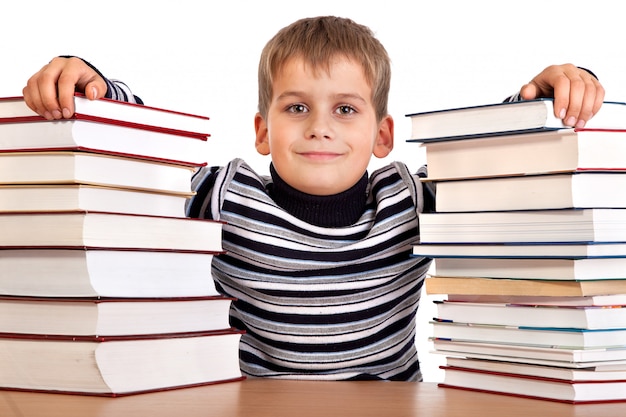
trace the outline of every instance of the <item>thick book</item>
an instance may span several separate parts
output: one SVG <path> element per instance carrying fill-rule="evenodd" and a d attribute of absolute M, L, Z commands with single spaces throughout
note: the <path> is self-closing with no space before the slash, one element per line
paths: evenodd
<path fill-rule="evenodd" d="M 444 339 L 431 339 L 435 353 L 444 355 L 448 357 L 463 357 L 479 359 L 495 359 L 510 362 L 554 366 L 574 369 L 594 367 L 601 367 L 606 368 L 619 367 L 623 370 L 626 363 L 626 347 L 616 348 L 574 349 L 552 347 L 520 346 L 522 345 L 455 341 Z"/>
<path fill-rule="evenodd" d="M 166 298 L 106 298 L 88 299 L 84 298 L 16 297 L 0 296 L 0 333 L 57 336 L 116 336 L 153 335 L 167 333 L 187 333 L 229 329 L 229 310 L 232 299 L 220 296 L 204 297 Z"/>
<path fill-rule="evenodd" d="M 437 258 L 452 258 L 456 257 L 465 258 L 567 258 L 571 259 L 584 258 L 620 257 L 626 256 L 626 242 L 597 242 L 575 243 L 558 243 L 546 242 L 542 243 L 528 242 L 505 242 L 501 243 L 422 243 L 413 245 L 413 255 Z"/>
<path fill-rule="evenodd" d="M 542 327 L 596 330 L 619 329 L 625 328 L 626 318 L 626 306 L 621 305 L 607 306 L 555 306 L 502 303 L 484 303 L 436 301 L 437 320 L 485 325 L 525 327 Z"/>
<path fill-rule="evenodd" d="M 562 402 L 573 404 L 587 404 L 609 402 L 626 402 L 626 380 L 588 381 L 571 381 L 562 379 L 483 370 L 448 366 L 442 366 L 444 373 L 444 381 L 438 385 L 441 387 L 462 389 L 527 398 Z"/>
<path fill-rule="evenodd" d="M 0 185 L 0 212 L 64 211 L 78 210 L 91 211 L 99 211 L 173 217 L 186 217 L 186 203 L 193 194 L 159 192 L 126 188 L 80 184 L 28 184 L 26 185 Z"/>
<path fill-rule="evenodd" d="M 462 322 L 452 322 L 440 320 L 431 320 L 432 330 L 432 336 L 437 339 L 446 339 L 455 341 L 476 342 L 500 344 L 511 344 L 523 346 L 554 347 L 580 349 L 622 347 L 626 347 L 626 328 L 614 329 L 597 330 L 515 326 L 491 325 Z"/>
<path fill-rule="evenodd" d="M 472 138 L 427 143 L 421 146 L 425 149 L 429 180 L 438 180 L 538 174 L 554 172 L 579 172 L 602 170 L 625 171 L 626 165 L 623 156 L 626 152 L 626 130 L 576 129 L 564 129 L 547 132 Z"/>
<path fill-rule="evenodd" d="M 519 132 L 537 132 L 567 128 L 563 121 L 554 116 L 554 104 L 552 99 L 538 99 L 513 102 L 505 102 L 406 114 L 411 122 L 411 140 L 426 142 L 432 140 L 437 141 L 459 137 L 471 137 L 477 135 L 494 135 L 509 134 Z M 626 103 L 618 102 L 604 102 L 599 112 L 586 124 L 585 128 L 620 129 L 626 129 Z"/>
<path fill-rule="evenodd" d="M 474 243 L 527 242 L 552 242 L 556 243 L 571 242 L 626 242 L 626 209 L 614 209 L 574 209 L 480 212 L 468 212 L 424 213 L 420 215 L 420 242 L 429 243 Z"/>
<path fill-rule="evenodd" d="M 626 280 L 626 257 L 618 257 L 586 258 L 579 259 L 557 258 L 515 258 L 455 257 L 439 258 L 435 259 L 435 268 L 438 275 L 450 277 L 507 278 L 512 279 L 584 281 L 609 280 Z"/>
<path fill-rule="evenodd" d="M 436 275 L 427 277 L 425 281 L 425 289 L 428 294 L 449 294 L 483 296 L 483 295 L 504 296 L 515 295 L 513 296 L 572 297 L 620 294 L 626 294 L 626 279 L 618 280 L 577 281 L 571 280 L 540 280 L 470 277 L 448 277 Z"/>
<path fill-rule="evenodd" d="M 165 217 L 103 212 L 69 211 L 59 212 L 0 213 L 0 248 L 59 247 L 69 247 L 76 246 L 158 250 L 222 252 L 222 222 L 204 219 Z"/>
<path fill-rule="evenodd" d="M 16 152 L 0 153 L 0 184 L 10 185 L 21 184 L 86 184 L 172 193 L 182 193 L 189 196 L 191 192 L 191 181 L 195 168 L 190 166 L 170 164 L 144 159 L 116 156 L 105 154 L 86 152 L 56 151 L 42 151 L 40 152 Z"/>
<path fill-rule="evenodd" d="M 83 95 L 77 93 L 74 98 L 75 112 L 73 119 L 112 124 L 179 135 L 194 136 L 207 136 L 209 131 L 209 117 L 167 109 L 141 105 L 104 98 L 96 100 L 89 100 Z M 0 98 L 0 123 L 40 121 L 45 119 L 29 108 L 22 96 Z"/>
<path fill-rule="evenodd" d="M 626 208 L 626 194 L 621 192 L 626 186 L 626 171 L 618 172 L 599 172 L 586 172 L 483 178 L 443 181 L 436 183 L 436 199 L 435 206 L 437 212 L 492 211 L 531 210 L 574 208 Z"/>
<path fill-rule="evenodd" d="M 0 249 L 0 295 L 6 295 L 40 297 L 118 297 L 122 298 L 201 297 L 218 295 L 211 273 L 211 265 L 214 253 L 210 252 L 179 251 L 165 250 L 160 251 L 148 250 L 118 250 L 110 248 L 73 247 L 61 248 L 36 248 L 31 247 L 22 249 Z"/>
<path fill-rule="evenodd" d="M 180 164 L 193 165 L 201 165 L 205 163 L 209 153 L 208 141 L 206 136 L 189 136 L 138 128 L 129 127 L 112 122 L 108 123 L 74 119 L 53 121 L 39 120 L 30 122 L 14 123 L 3 122 L 0 118 L 0 152 L 12 151 L 51 150 L 79 150 L 130 156 L 140 156 L 145 158 Z"/>
<path fill-rule="evenodd" d="M 239 353 L 238 348 L 241 332 L 231 329 L 223 331 L 145 336 L 107 337 L 66 337 L 24 336 L 9 334 L 0 334 L 0 369 L 0 388 L 22 390 L 76 394 L 110 396 L 119 396 L 239 380 L 243 378 L 239 368 Z"/>

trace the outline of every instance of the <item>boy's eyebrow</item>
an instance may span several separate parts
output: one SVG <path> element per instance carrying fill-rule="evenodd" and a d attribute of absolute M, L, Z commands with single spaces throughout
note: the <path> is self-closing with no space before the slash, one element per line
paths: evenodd
<path fill-rule="evenodd" d="M 367 104 L 367 100 L 357 93 L 338 93 L 332 96 L 337 100 L 357 100 Z M 295 90 L 293 91 L 286 91 L 280 94 L 277 98 L 277 100 L 282 100 L 288 98 L 302 98 L 307 96 L 308 94 L 304 92 Z"/>

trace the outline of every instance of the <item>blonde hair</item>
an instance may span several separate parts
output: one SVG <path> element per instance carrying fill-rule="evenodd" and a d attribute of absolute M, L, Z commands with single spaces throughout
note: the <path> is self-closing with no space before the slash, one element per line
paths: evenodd
<path fill-rule="evenodd" d="M 266 118 L 273 91 L 273 79 L 288 59 L 295 57 L 301 58 L 315 70 L 328 70 L 333 59 L 338 56 L 343 56 L 361 65 L 366 79 L 372 89 L 372 98 L 376 111 L 376 116 L 379 121 L 386 116 L 391 74 L 389 57 L 384 47 L 375 37 L 372 31 L 367 27 L 356 23 L 350 19 L 331 16 L 322 16 L 299 20 L 280 30 L 265 46 L 260 57 L 258 73 L 258 88 L 259 98 L 258 109 L 262 117 Z"/>

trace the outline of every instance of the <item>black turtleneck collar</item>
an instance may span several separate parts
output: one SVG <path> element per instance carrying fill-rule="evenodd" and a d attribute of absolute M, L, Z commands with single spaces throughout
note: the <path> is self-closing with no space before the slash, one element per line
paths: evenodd
<path fill-rule="evenodd" d="M 282 208 L 297 218 L 311 224 L 322 227 L 345 227 L 356 223 L 362 215 L 365 209 L 367 197 L 368 176 L 367 171 L 355 185 L 343 192 L 334 195 L 322 196 L 307 194 L 297 190 L 282 180 L 272 165 L 270 165 L 270 172 L 274 183 L 267 188 L 273 200 Z"/>

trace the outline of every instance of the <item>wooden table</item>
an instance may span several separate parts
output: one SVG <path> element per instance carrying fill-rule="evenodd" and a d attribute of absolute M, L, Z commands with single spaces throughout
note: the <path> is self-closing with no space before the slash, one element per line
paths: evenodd
<path fill-rule="evenodd" d="M 114 398 L 108 398 L 72 395 L 0 391 L 0 417 L 143 417 L 208 417 L 212 416 L 227 417 L 243 416 L 256 417 L 300 417 L 317 416 L 334 417 L 367 416 L 386 417 L 412 416 L 435 417 L 439 416 L 486 417 L 543 417 L 596 416 L 609 417 L 626 415 L 626 403 L 574 405 L 471 392 L 446 388 L 439 388 L 433 383 L 383 382 L 351 382 L 285 381 L 265 379 L 249 379 L 244 381 L 225 384 Z"/>

